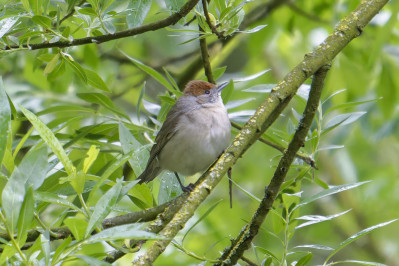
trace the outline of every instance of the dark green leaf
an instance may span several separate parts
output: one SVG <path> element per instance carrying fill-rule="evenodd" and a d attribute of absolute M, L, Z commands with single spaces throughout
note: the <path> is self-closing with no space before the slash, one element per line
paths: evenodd
<path fill-rule="evenodd" d="M 95 72 L 88 69 L 84 69 L 87 79 L 88 84 L 98 89 L 105 91 L 110 92 L 109 88 L 107 86 L 100 76 Z"/>
<path fill-rule="evenodd" d="M 21 247 L 24 245 L 26 240 L 28 229 L 30 229 L 30 226 L 33 220 L 35 207 L 34 204 L 33 191 L 32 187 L 29 187 L 25 195 L 25 198 L 21 207 L 21 209 L 18 220 L 17 226 L 17 230 L 18 234 L 17 237 L 17 241 Z"/>
<path fill-rule="evenodd" d="M 72 69 L 81 79 L 83 81 L 86 83 L 87 83 L 87 77 L 85 72 L 83 68 L 75 61 L 73 59 L 71 56 L 64 54 L 63 54 L 64 55 L 63 57 L 64 59 Z"/>
<path fill-rule="evenodd" d="M 95 228 L 99 225 L 112 210 L 113 207 L 116 203 L 122 188 L 122 182 L 118 181 L 116 185 L 115 185 L 104 194 L 98 201 L 91 216 L 86 230 L 85 237 L 86 238 L 90 235 Z"/>

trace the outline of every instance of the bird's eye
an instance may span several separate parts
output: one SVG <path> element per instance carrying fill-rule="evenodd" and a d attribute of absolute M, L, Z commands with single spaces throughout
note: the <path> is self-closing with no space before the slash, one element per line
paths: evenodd
<path fill-rule="evenodd" d="M 209 94 L 210 92 L 210 90 L 205 90 L 205 94 Z"/>

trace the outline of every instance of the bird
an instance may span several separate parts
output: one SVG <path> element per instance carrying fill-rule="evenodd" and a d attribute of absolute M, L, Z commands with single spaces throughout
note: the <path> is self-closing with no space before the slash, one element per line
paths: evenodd
<path fill-rule="evenodd" d="M 228 82 L 222 83 L 218 85 L 204 81 L 198 80 L 193 80 L 186 84 L 183 95 L 177 100 L 168 113 L 165 120 L 155 139 L 155 143 L 150 150 L 150 155 L 145 169 L 138 179 L 140 184 L 149 182 L 156 178 L 163 170 L 173 171 L 177 179 L 183 192 L 192 191 L 193 185 L 184 186 L 181 181 L 178 174 L 189 176 L 199 172 L 204 171 L 212 164 L 229 145 L 231 134 L 231 123 L 221 97 L 221 91 L 227 86 Z"/>

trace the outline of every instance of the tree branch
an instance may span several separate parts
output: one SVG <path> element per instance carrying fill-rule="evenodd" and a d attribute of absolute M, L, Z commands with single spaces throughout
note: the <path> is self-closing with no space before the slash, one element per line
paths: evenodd
<path fill-rule="evenodd" d="M 212 24 L 211 19 L 209 15 L 207 4 L 207 0 L 202 0 L 202 4 L 206 21 L 212 32 L 213 33 L 220 39 L 224 39 L 225 37 L 222 32 L 217 31 L 216 26 Z"/>
<path fill-rule="evenodd" d="M 305 108 L 304 114 L 292 139 L 286 151 L 280 161 L 277 167 L 269 186 L 266 187 L 265 194 L 259 206 L 251 220 L 242 230 L 235 240 L 233 240 L 231 246 L 225 250 L 220 258 L 221 262 L 213 265 L 234 265 L 242 256 L 245 250 L 247 250 L 252 242 L 273 204 L 285 179 L 285 177 L 298 151 L 304 143 L 318 106 L 327 71 L 328 71 L 331 66 L 327 65 L 321 67 L 315 74 L 313 80 L 307 104 Z"/>
<path fill-rule="evenodd" d="M 315 161 L 309 156 L 303 153 L 299 152 L 296 155 L 296 157 L 302 160 L 313 168 L 317 170 L 318 170 L 318 167 L 316 165 Z M 267 140 L 262 137 L 259 137 L 258 140 L 259 141 L 283 153 L 285 152 L 286 148 L 282 147 L 275 143 Z M 231 121 L 231 126 L 239 130 L 242 130 L 242 126 L 241 126 L 237 123 L 233 121 Z"/>
<path fill-rule="evenodd" d="M 132 36 L 144 33 L 150 31 L 154 31 L 172 25 L 176 24 L 179 20 L 187 15 L 198 2 L 200 0 L 190 0 L 185 3 L 180 10 L 168 17 L 164 19 L 137 27 L 127 30 L 118 32 L 111 34 L 106 34 L 98 36 L 87 37 L 79 39 L 75 39 L 71 41 L 59 41 L 51 43 L 47 43 L 29 44 L 29 46 L 26 44 L 19 46 L 2 47 L 2 50 L 7 50 L 24 48 L 32 50 L 57 47 L 62 48 L 87 44 L 92 43 L 100 43 L 118 39 Z"/>
<path fill-rule="evenodd" d="M 243 128 L 235 138 L 233 142 L 220 157 L 196 183 L 194 190 L 189 195 L 185 203 L 174 216 L 166 227 L 159 234 L 169 239 L 154 241 L 145 253 L 137 258 L 134 263 L 146 265 L 151 265 L 156 259 L 166 248 L 170 242 L 183 227 L 189 219 L 193 216 L 195 211 L 220 181 L 227 171 L 263 133 L 278 117 L 294 95 L 301 84 L 322 66 L 330 62 L 350 41 L 359 36 L 360 32 L 389 0 L 369 0 L 367 1 L 362 1 L 358 7 L 350 14 L 339 22 L 335 30 L 329 37 L 312 52 L 306 55 L 304 60 L 299 64 L 274 88 L 269 96 L 258 108 L 256 112 L 249 120 Z"/>
<path fill-rule="evenodd" d="M 207 45 L 206 38 L 202 38 L 198 41 L 200 42 L 200 46 L 202 61 L 205 74 L 205 75 L 210 83 L 216 84 L 216 82 L 213 76 L 210 62 L 209 58 L 209 54 Z M 199 30 L 202 31 L 204 30 L 199 26 Z"/>

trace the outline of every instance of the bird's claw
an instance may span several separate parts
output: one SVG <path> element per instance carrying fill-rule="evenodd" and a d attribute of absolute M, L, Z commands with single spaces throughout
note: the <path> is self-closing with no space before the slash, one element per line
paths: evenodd
<path fill-rule="evenodd" d="M 181 188 L 183 192 L 191 192 L 193 191 L 195 187 L 194 184 L 191 183 L 187 186 L 182 186 Z"/>

